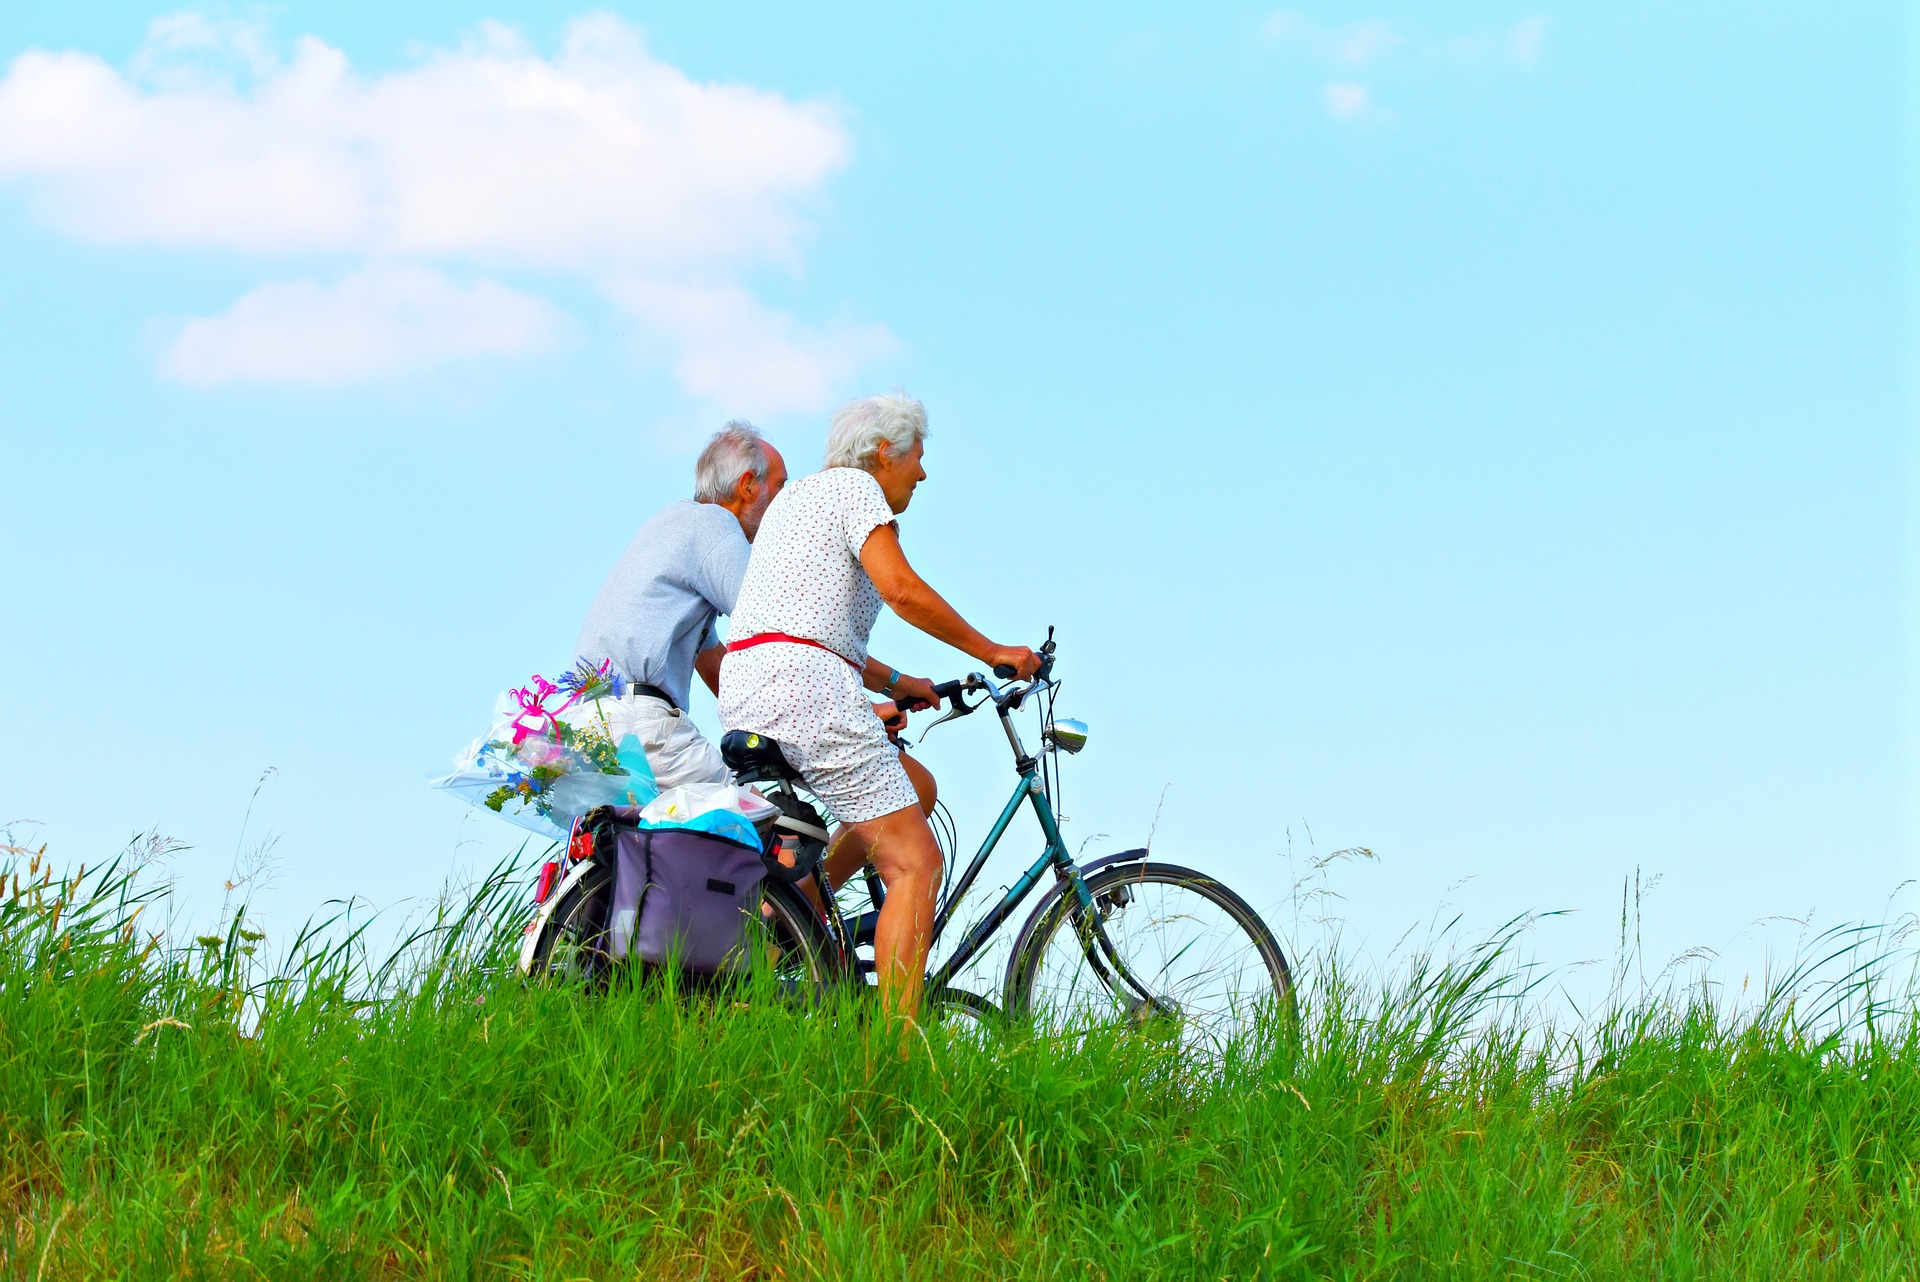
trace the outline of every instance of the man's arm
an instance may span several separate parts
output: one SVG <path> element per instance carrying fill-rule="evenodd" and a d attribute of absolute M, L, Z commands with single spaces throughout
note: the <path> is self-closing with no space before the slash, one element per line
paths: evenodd
<path fill-rule="evenodd" d="M 750 557 L 751 547 L 735 524 L 734 528 L 713 539 L 698 562 L 697 575 L 692 585 L 708 602 L 718 615 L 732 616 Z M 729 515 L 725 519 L 731 522 L 735 519 Z"/>
<path fill-rule="evenodd" d="M 717 698 L 721 663 L 726 653 L 726 646 L 722 643 L 697 653 L 694 666 L 696 672 Z"/>
<path fill-rule="evenodd" d="M 750 546 L 743 536 L 715 539 L 699 562 L 700 577 L 694 586 L 713 608 L 716 614 L 732 616 L 750 555 Z M 717 698 L 720 666 L 726 652 L 710 619 L 706 635 L 713 638 L 715 645 L 696 653 L 695 671 Z M 738 519 L 729 513 L 729 520 Z"/>

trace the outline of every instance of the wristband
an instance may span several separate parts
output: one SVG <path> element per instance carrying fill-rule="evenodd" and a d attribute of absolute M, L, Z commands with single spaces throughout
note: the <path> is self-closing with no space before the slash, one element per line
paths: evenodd
<path fill-rule="evenodd" d="M 897 668 L 890 668 L 889 676 L 884 689 L 889 695 L 893 694 L 898 682 L 902 675 Z"/>

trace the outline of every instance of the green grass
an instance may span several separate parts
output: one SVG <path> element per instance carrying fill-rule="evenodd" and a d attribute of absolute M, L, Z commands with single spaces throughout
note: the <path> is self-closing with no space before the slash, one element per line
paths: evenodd
<path fill-rule="evenodd" d="M 1875 935 L 1832 936 L 1843 980 L 1822 990 L 1799 972 L 1738 1014 L 1685 990 L 1620 1002 L 1575 1030 L 1554 1030 L 1531 1013 L 1507 933 L 1476 949 L 1412 957 L 1387 980 L 1363 984 L 1330 969 L 1313 975 L 1300 1034 L 1204 1071 L 1142 1034 L 960 1036 L 937 1027 L 901 1043 L 844 1011 L 808 1017 L 766 1000 L 705 1002 L 634 990 L 593 998 L 523 988 L 504 966 L 515 889 L 493 881 L 381 966 L 318 929 L 266 958 L 240 930 L 179 949 L 143 932 L 142 897 L 116 872 L 62 880 L 21 862 L 0 894 L 0 1271 L 6 1277 L 1070 1278 L 1913 1278 L 1920 1233 L 1920 1038 L 1910 990 L 1874 991 Z"/>

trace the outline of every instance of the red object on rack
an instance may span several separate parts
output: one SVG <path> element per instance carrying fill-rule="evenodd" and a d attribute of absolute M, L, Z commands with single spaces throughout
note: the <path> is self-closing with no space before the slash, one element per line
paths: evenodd
<path fill-rule="evenodd" d="M 591 858 L 594 853 L 594 842 L 592 834 L 584 829 L 577 827 L 578 820 L 575 820 L 576 826 L 570 835 L 568 847 L 568 857 L 570 862 L 579 862 Z"/>

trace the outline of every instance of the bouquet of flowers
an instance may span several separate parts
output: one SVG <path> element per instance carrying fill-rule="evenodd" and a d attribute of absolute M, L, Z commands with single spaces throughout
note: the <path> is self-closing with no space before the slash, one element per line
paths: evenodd
<path fill-rule="evenodd" d="M 501 695 L 489 734 L 473 742 L 456 760 L 454 772 L 435 784 L 540 834 L 564 841 L 574 818 L 602 804 L 645 805 L 659 793 L 650 773 L 635 775 L 623 759 L 602 722 L 587 706 L 604 697 L 619 697 L 625 681 L 604 660 L 597 668 L 583 661 L 554 682 L 535 674 L 526 686 Z"/>

